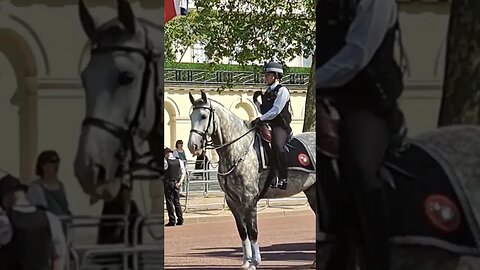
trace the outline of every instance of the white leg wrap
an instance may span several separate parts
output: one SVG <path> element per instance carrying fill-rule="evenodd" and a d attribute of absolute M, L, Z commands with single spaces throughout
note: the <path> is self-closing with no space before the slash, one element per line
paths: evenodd
<path fill-rule="evenodd" d="M 246 241 L 242 241 L 243 260 L 242 268 L 244 269 L 248 269 L 250 266 L 252 259 L 252 248 L 251 243 L 249 239 L 244 240 Z"/>
<path fill-rule="evenodd" d="M 261 261 L 261 255 L 259 246 L 257 242 L 255 241 L 253 242 L 252 242 L 251 246 L 253 254 L 252 259 L 252 263 L 255 267 L 256 266 L 260 265 Z"/>

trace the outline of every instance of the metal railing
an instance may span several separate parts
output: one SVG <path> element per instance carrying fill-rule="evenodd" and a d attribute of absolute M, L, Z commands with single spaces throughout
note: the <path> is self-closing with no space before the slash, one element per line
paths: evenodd
<path fill-rule="evenodd" d="M 132 227 L 132 232 L 128 232 L 132 224 L 129 224 L 129 217 L 125 215 L 83 216 L 60 217 L 61 221 L 68 221 L 67 230 L 65 233 L 70 256 L 67 256 L 66 270 L 109 269 L 120 269 L 125 270 L 132 269 L 137 270 L 141 264 L 143 269 L 160 269 L 164 262 L 163 255 L 163 228 L 164 222 L 163 215 L 153 215 L 141 216 L 136 219 Z M 100 224 L 105 225 L 111 225 L 123 230 L 123 234 L 118 244 L 98 244 L 95 237 L 96 233 L 92 230 L 98 230 Z M 83 234 L 81 238 L 83 240 L 80 244 L 73 235 L 77 229 L 90 229 L 88 233 Z M 141 242 L 138 238 L 140 230 L 145 230 L 149 230 L 152 241 L 149 243 L 143 243 L 147 238 L 144 233 Z M 160 225 L 161 229 L 158 237 L 154 235 L 151 228 L 152 225 Z M 133 240 L 129 244 L 129 233 L 133 233 Z M 109 219 L 111 222 L 101 222 Z"/>
<path fill-rule="evenodd" d="M 233 84 L 250 85 L 265 84 L 263 73 L 256 73 L 252 71 L 212 71 L 189 69 L 177 69 L 165 68 L 165 83 L 189 83 L 212 84 Z M 282 79 L 282 83 L 288 85 L 308 85 L 310 73 L 292 73 L 290 74 L 286 74 Z"/>
<path fill-rule="evenodd" d="M 184 183 L 182 191 L 185 192 L 183 207 L 183 212 L 190 212 L 210 210 L 217 210 L 221 213 L 228 208 L 226 201 L 225 195 L 221 189 L 219 184 L 217 175 L 218 163 L 216 162 L 209 161 L 201 167 L 207 169 L 196 169 L 192 168 L 198 163 L 195 161 L 187 161 L 188 176 Z M 259 211 L 268 208 L 287 208 L 303 206 L 308 206 L 308 201 L 304 193 L 287 198 L 273 199 L 261 199 L 257 206 Z M 214 197 L 221 198 L 213 202 L 211 201 L 198 203 L 203 200 L 198 200 L 194 202 L 193 198 L 208 198 Z"/>

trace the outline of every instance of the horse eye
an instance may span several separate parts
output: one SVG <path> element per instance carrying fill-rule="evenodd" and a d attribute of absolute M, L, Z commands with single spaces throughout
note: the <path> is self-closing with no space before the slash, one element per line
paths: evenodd
<path fill-rule="evenodd" d="M 208 117 L 206 115 L 202 115 L 202 119 L 206 119 Z"/>
<path fill-rule="evenodd" d="M 131 84 L 134 80 L 135 78 L 133 74 L 129 72 L 122 72 L 120 75 L 119 79 L 119 83 L 122 85 L 127 85 Z"/>

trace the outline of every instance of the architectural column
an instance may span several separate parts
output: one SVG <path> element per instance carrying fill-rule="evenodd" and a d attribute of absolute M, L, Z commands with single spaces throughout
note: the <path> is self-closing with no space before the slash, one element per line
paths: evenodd
<path fill-rule="evenodd" d="M 38 132 L 37 123 L 37 77 L 26 77 L 18 83 L 19 86 L 17 91 L 20 93 L 19 115 L 20 153 L 20 178 L 23 181 L 32 181 L 35 175 L 35 167 L 37 148 L 37 130 Z"/>
<path fill-rule="evenodd" d="M 164 182 L 163 180 L 159 180 L 157 181 L 151 181 L 149 185 L 149 192 L 152 203 L 151 208 L 151 214 L 162 214 L 164 211 Z"/>

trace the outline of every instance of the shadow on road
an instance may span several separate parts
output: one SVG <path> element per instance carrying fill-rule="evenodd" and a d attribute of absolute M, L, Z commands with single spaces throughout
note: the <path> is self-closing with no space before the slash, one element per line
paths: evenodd
<path fill-rule="evenodd" d="M 201 270 L 208 269 L 215 270 L 236 269 L 242 269 L 238 266 L 233 267 L 235 266 L 230 267 L 226 266 L 197 266 L 193 265 L 187 266 L 170 266 L 166 265 L 165 270 L 181 270 L 185 269 L 192 270 Z M 314 269 L 311 264 L 303 264 L 305 265 L 291 266 L 271 266 L 267 265 L 265 266 L 261 265 L 258 269 L 268 269 L 272 270 L 279 269 L 304 269 L 302 270 L 310 269 Z"/>
<path fill-rule="evenodd" d="M 268 246 L 261 246 L 260 250 L 262 254 L 262 261 L 272 261 L 293 260 L 300 261 L 302 260 L 309 261 L 315 258 L 315 243 L 296 243 L 290 244 L 276 244 Z M 205 248 L 195 249 L 196 253 L 189 253 L 193 256 L 206 257 L 223 257 L 238 258 L 242 256 L 242 252 L 241 248 L 223 247 L 217 247 L 215 248 Z"/>

